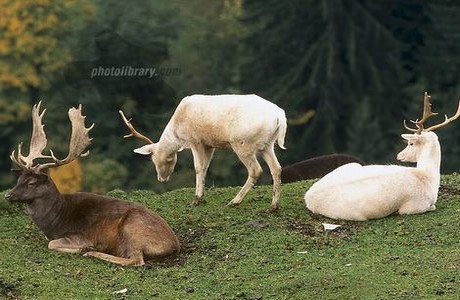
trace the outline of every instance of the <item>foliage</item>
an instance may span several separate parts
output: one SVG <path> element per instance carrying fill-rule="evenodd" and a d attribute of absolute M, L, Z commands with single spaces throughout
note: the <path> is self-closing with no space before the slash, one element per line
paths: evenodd
<path fill-rule="evenodd" d="M 277 213 L 268 212 L 271 195 L 271 186 L 256 187 L 238 208 L 224 207 L 237 191 L 237 187 L 207 189 L 207 201 L 196 207 L 189 207 L 194 189 L 182 189 L 158 195 L 148 191 L 112 191 L 109 195 L 138 202 L 157 212 L 167 220 L 178 235 L 182 245 L 182 252 L 178 257 L 161 262 L 153 262 L 142 268 L 125 268 L 73 254 L 56 253 L 47 249 L 47 242 L 19 206 L 9 205 L 0 199 L 0 250 L 3 255 L 0 259 L 0 295 L 23 299 L 49 298 L 106 299 L 120 298 L 137 299 L 155 298 L 164 299 L 386 299 L 432 298 L 455 299 L 460 291 L 458 283 L 459 255 L 458 227 L 460 206 L 459 175 L 442 176 L 442 186 L 436 211 L 420 215 L 396 216 L 365 222 L 337 221 L 310 215 L 304 207 L 303 194 L 311 183 L 306 181 L 282 186 L 281 210 Z M 336 231 L 324 232 L 321 223 L 333 223 L 343 225 Z M 126 294 L 114 294 L 126 288 Z"/>
<path fill-rule="evenodd" d="M 4 146 L 0 151 L 0 169 L 7 170 L 10 166 L 8 159 L 10 149 L 21 139 L 25 140 L 25 136 L 29 129 L 30 122 L 25 121 L 29 117 L 31 104 L 39 100 L 41 96 L 53 86 L 58 79 L 58 74 L 62 72 L 63 67 L 72 60 L 71 48 L 73 47 L 76 35 L 84 22 L 92 17 L 92 5 L 86 0 L 76 0 L 54 1 L 45 0 L 37 1 L 10 1 L 0 0 L 0 67 L 2 71 L 0 75 L 0 124 L 2 131 L 0 138 Z M 0 174 L 7 180 L 1 180 L 1 186 L 8 184 L 12 179 L 5 174 Z"/>
<path fill-rule="evenodd" d="M 399 101 L 402 80 L 404 73 L 398 61 L 399 43 L 381 20 L 375 18 L 375 12 L 384 8 L 391 9 L 391 5 L 379 4 L 366 5 L 369 1 L 338 1 L 333 3 L 328 1 L 288 2 L 270 1 L 270 4 L 248 0 L 246 22 L 254 29 L 246 40 L 248 55 L 243 66 L 242 85 L 246 91 L 256 91 L 277 102 L 287 110 L 288 115 L 294 115 L 310 109 L 315 109 L 315 116 L 309 124 L 290 128 L 288 141 L 296 141 L 288 148 L 297 154 L 290 154 L 290 159 L 304 159 L 309 156 L 324 154 L 334 152 L 349 152 L 353 154 L 364 154 L 363 160 L 374 158 L 363 151 L 355 153 L 348 147 L 354 142 L 347 139 L 348 128 L 354 123 L 364 124 L 363 115 L 356 116 L 355 112 L 366 97 L 373 100 L 366 113 L 376 119 L 380 128 L 392 128 L 381 135 L 389 142 L 395 140 L 394 128 L 401 123 L 394 122 L 395 118 L 402 118 L 394 113 L 401 111 L 403 102 Z M 394 154 L 390 152 L 381 156 L 385 159 Z"/>
<path fill-rule="evenodd" d="M 69 45 L 69 38 L 76 28 L 81 17 L 91 13 L 91 8 L 86 2 L 70 0 L 56 2 L 47 0 L 37 1 L 20 1 L 14 2 L 2 0 L 0 4 L 0 31 L 1 35 L 0 46 L 0 54 L 2 58 L 0 65 L 2 72 L 0 76 L 0 90 L 17 89 L 23 92 L 33 89 L 45 89 L 50 86 L 54 74 L 63 68 L 63 66 L 71 60 Z"/>
<path fill-rule="evenodd" d="M 239 60 L 245 55 L 242 51 L 241 40 L 247 30 L 239 21 L 243 14 L 243 0 L 212 1 L 202 0 L 192 2 L 183 0 L 174 0 L 173 2 L 178 8 L 180 30 L 177 38 L 171 45 L 171 63 L 181 66 L 182 72 L 181 77 L 172 77 L 167 79 L 176 91 L 178 98 L 193 94 L 215 94 L 240 93 L 239 80 Z"/>
<path fill-rule="evenodd" d="M 48 173 L 51 178 L 55 184 L 58 190 L 62 193 L 70 193 L 82 191 L 83 172 L 80 160 L 77 159 L 68 164 L 54 168 L 49 169 Z"/>
<path fill-rule="evenodd" d="M 85 171 L 84 184 L 85 190 L 98 193 L 105 193 L 109 191 L 118 187 L 122 186 L 127 176 L 127 169 L 122 165 L 116 161 L 112 159 L 108 158 L 102 158 L 98 159 L 94 159 L 90 161 L 85 164 Z"/>

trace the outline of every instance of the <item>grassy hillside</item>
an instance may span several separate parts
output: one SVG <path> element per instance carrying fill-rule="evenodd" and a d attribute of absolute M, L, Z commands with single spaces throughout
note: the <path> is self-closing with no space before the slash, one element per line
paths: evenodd
<path fill-rule="evenodd" d="M 239 207 L 229 208 L 224 205 L 237 193 L 238 188 L 211 188 L 206 191 L 206 202 L 196 208 L 187 206 L 193 196 L 193 189 L 182 189 L 159 195 L 146 191 L 124 192 L 120 190 L 112 191 L 110 195 L 142 203 L 163 216 L 172 226 L 181 240 L 183 251 L 178 257 L 159 263 L 152 263 L 144 267 L 121 267 L 98 260 L 77 255 L 57 253 L 47 249 L 47 241 L 25 214 L 22 207 L 10 205 L 0 196 L 0 298 L 15 299 L 413 299 L 457 299 L 460 292 L 460 244 L 459 240 L 460 206 L 460 176 L 450 175 L 442 177 L 442 186 L 436 211 L 421 215 L 405 216 L 391 216 L 384 219 L 365 222 L 352 222 L 336 221 L 310 215 L 303 204 L 303 194 L 312 182 L 301 182 L 282 186 L 281 211 L 277 213 L 268 213 L 271 196 L 271 186 L 255 187 Z M 341 224 L 341 228 L 333 232 L 323 232 L 322 222 Z M 115 293 L 126 289 L 125 293 Z"/>

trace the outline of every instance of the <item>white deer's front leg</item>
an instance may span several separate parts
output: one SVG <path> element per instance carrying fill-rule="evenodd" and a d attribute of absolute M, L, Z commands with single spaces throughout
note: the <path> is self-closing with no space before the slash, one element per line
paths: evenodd
<path fill-rule="evenodd" d="M 206 174 L 210 164 L 214 152 L 214 148 L 209 147 L 202 145 L 195 145 L 191 147 L 194 160 L 194 164 L 196 175 L 196 186 L 195 197 L 191 204 L 194 205 L 198 205 L 202 199 L 204 194 L 205 180 Z"/>

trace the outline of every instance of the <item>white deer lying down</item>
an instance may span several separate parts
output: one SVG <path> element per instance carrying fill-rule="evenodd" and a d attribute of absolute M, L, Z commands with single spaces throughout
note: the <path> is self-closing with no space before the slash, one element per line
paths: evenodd
<path fill-rule="evenodd" d="M 313 185 L 305 194 L 305 201 L 307 208 L 313 212 L 330 218 L 361 221 L 385 217 L 393 213 L 406 214 L 416 214 L 435 210 L 435 204 L 437 199 L 440 182 L 440 171 L 441 151 L 437 136 L 432 130 L 442 127 L 460 116 L 460 102 L 456 114 L 450 118 L 446 117 L 443 123 L 424 129 L 423 124 L 427 118 L 436 114 L 431 111 L 430 97 L 425 92 L 423 116 L 421 120 L 412 121 L 418 129 L 409 128 L 404 122 L 405 127 L 415 134 L 401 134 L 408 144 L 406 148 L 398 154 L 397 159 L 401 161 L 418 163 L 416 167 L 406 167 L 394 165 L 374 165 L 362 166 L 356 163 L 352 163 L 341 166 L 325 176 Z"/>
<path fill-rule="evenodd" d="M 257 160 L 256 156 L 260 153 L 270 170 L 273 180 L 273 196 L 270 209 L 275 210 L 279 208 L 281 167 L 274 152 L 275 141 L 284 150 L 284 140 L 287 128 L 287 124 L 284 110 L 272 103 L 256 95 L 218 95 L 214 96 L 200 95 L 194 95 L 183 98 L 179 104 L 157 143 L 153 143 L 150 139 L 137 132 L 121 111 L 122 118 L 132 133 L 124 137 L 134 136 L 149 144 L 134 150 L 138 154 L 150 155 L 156 168 L 158 181 L 163 182 L 168 180 L 174 169 L 177 159 L 177 152 L 185 148 L 191 148 L 194 159 L 194 164 L 196 175 L 196 193 L 192 204 L 197 205 L 201 200 L 204 193 L 205 177 L 214 152 L 215 148 L 229 148 L 233 150 L 248 170 L 248 177 L 245 184 L 236 196 L 227 205 L 236 205 L 240 203 L 261 174 L 262 169 Z"/>

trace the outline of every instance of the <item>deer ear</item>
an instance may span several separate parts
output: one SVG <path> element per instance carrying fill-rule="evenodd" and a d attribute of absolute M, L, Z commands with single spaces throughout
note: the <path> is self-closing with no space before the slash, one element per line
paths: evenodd
<path fill-rule="evenodd" d="M 416 139 L 417 137 L 417 135 L 413 134 L 401 134 L 401 137 L 405 140 L 407 141 Z"/>
<path fill-rule="evenodd" d="M 139 148 L 134 149 L 134 152 L 140 154 L 145 155 L 149 155 L 154 154 L 155 150 L 155 145 L 153 144 L 147 144 L 149 145 L 145 145 Z"/>

